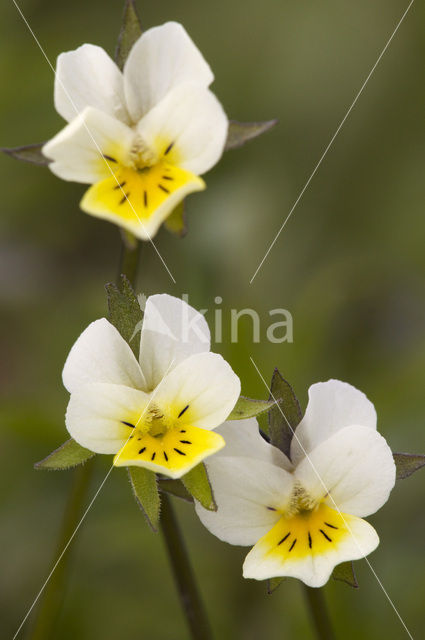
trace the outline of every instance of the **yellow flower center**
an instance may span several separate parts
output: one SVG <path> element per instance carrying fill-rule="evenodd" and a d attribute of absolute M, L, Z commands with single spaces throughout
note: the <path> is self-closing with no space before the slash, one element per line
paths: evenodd
<path fill-rule="evenodd" d="M 298 510 L 290 513 L 286 512 L 268 533 L 256 544 L 263 548 L 267 555 L 279 556 L 286 560 L 293 559 L 300 559 L 312 554 L 317 555 L 328 551 L 337 547 L 349 534 L 347 523 L 352 520 L 352 516 L 340 513 L 326 505 L 323 501 L 308 509 L 303 508 L 304 500 L 298 506 Z"/>
<path fill-rule="evenodd" d="M 115 221 L 128 227 L 137 227 L 148 221 L 158 210 L 162 209 L 160 222 L 168 216 L 176 205 L 188 194 L 205 188 L 204 181 L 190 172 L 178 166 L 179 156 L 172 141 L 165 141 L 158 146 L 162 153 L 157 153 L 138 135 L 136 135 L 130 153 L 125 155 L 125 160 L 118 160 L 122 156 L 117 149 L 111 149 L 98 158 L 103 170 L 108 168 L 108 176 L 91 186 L 85 194 L 81 202 L 81 208 L 89 213 Z"/>
<path fill-rule="evenodd" d="M 192 418 L 190 405 L 164 408 L 151 402 L 144 412 L 138 415 L 130 416 L 120 422 L 128 428 L 128 438 L 122 449 L 115 455 L 114 462 L 115 466 L 127 466 L 132 464 L 149 468 L 178 477 L 201 461 L 205 457 L 217 451 L 224 446 L 224 440 L 219 434 L 189 425 Z"/>

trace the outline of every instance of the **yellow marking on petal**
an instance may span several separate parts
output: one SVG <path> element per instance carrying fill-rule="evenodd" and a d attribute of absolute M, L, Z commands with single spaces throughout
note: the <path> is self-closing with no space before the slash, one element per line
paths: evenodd
<path fill-rule="evenodd" d="M 133 436 L 115 456 L 114 461 L 114 466 L 140 466 L 176 478 L 180 477 L 186 473 L 204 459 L 224 447 L 225 442 L 221 435 L 214 432 L 186 425 L 167 430 L 159 436 L 154 436 L 150 433 L 144 434 L 135 429 Z"/>
<path fill-rule="evenodd" d="M 203 180 L 190 172 L 164 161 L 160 161 L 155 165 L 138 169 L 123 166 L 117 163 L 110 162 L 110 167 L 114 170 L 114 174 L 91 186 L 85 194 L 81 202 L 81 208 L 88 213 L 101 217 L 112 219 L 118 224 L 123 223 L 139 224 L 149 220 L 157 210 L 169 201 L 170 205 L 169 213 L 187 194 L 205 189 L 205 184 Z"/>
<path fill-rule="evenodd" d="M 315 510 L 301 512 L 290 518 L 282 517 L 270 531 L 258 541 L 254 548 L 261 550 L 263 556 L 268 558 L 279 559 L 282 563 L 303 560 L 308 556 L 317 556 L 327 553 L 332 550 L 337 550 L 341 542 L 351 534 L 346 524 L 352 520 L 353 516 L 346 514 L 340 514 L 322 502 Z"/>

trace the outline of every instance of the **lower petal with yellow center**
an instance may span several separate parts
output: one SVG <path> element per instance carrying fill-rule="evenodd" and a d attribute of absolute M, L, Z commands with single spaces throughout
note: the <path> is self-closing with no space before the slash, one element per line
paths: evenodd
<path fill-rule="evenodd" d="M 283 516 L 269 532 L 259 540 L 247 556 L 244 565 L 244 576 L 261 580 L 276 577 L 290 576 L 301 579 L 310 586 L 317 587 L 326 583 L 336 565 L 342 562 L 362 558 L 375 549 L 379 543 L 379 539 L 374 529 L 364 520 L 358 517 L 339 512 L 322 502 L 314 510 L 302 511 L 291 517 Z"/>
<path fill-rule="evenodd" d="M 151 166 L 138 169 L 121 165 L 112 157 L 106 156 L 103 161 L 107 161 L 113 173 L 103 180 L 91 186 L 85 194 L 80 204 L 81 208 L 86 212 L 98 217 L 107 219 L 129 230 L 142 239 L 147 239 L 156 233 L 157 229 L 173 210 L 188 194 L 205 189 L 205 184 L 203 180 L 190 172 L 162 160 Z"/>
<path fill-rule="evenodd" d="M 154 435 L 140 431 L 136 427 L 126 443 L 114 458 L 114 466 L 140 466 L 174 478 L 179 478 L 207 457 L 223 448 L 225 444 L 223 437 L 213 431 L 186 425 L 182 427 L 172 428 L 159 435 Z"/>

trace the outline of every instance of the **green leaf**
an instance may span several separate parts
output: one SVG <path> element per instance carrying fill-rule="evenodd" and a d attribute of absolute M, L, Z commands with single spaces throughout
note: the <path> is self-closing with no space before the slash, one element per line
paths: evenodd
<path fill-rule="evenodd" d="M 290 451 L 290 446 L 294 431 L 301 420 L 302 414 L 299 403 L 291 386 L 281 375 L 276 367 L 272 377 L 271 385 L 270 400 L 277 399 L 281 400 L 280 404 L 270 409 L 268 417 L 270 442 L 289 457 Z"/>
<path fill-rule="evenodd" d="M 160 499 L 157 482 L 157 478 L 154 472 L 142 467 L 133 466 L 128 468 L 128 473 L 132 490 L 138 504 L 152 529 L 156 532 L 159 524 L 160 510 Z"/>
<path fill-rule="evenodd" d="M 143 318 L 143 312 L 131 285 L 125 275 L 121 275 L 121 279 L 120 286 L 110 283 L 105 286 L 108 298 L 109 320 L 117 329 L 132 349 L 134 354 L 138 359 L 140 342 L 136 337 L 141 329 Z"/>
<path fill-rule="evenodd" d="M 158 481 L 158 486 L 160 491 L 172 495 L 181 499 L 187 502 L 193 503 L 193 498 L 190 494 L 186 489 L 183 484 L 180 480 L 165 478 L 159 478 Z"/>
<path fill-rule="evenodd" d="M 119 68 L 122 70 L 132 47 L 142 33 L 142 28 L 135 4 L 134 0 L 126 0 L 121 28 L 118 39 L 115 55 L 115 60 Z"/>
<path fill-rule="evenodd" d="M 332 574 L 332 579 L 344 582 L 355 589 L 359 587 L 354 570 L 353 562 L 348 561 L 340 564 L 335 567 Z"/>
<path fill-rule="evenodd" d="M 14 158 L 18 160 L 31 163 L 36 165 L 43 166 L 47 166 L 51 161 L 42 154 L 41 150 L 45 143 L 38 143 L 29 145 L 12 148 L 1 148 L 1 151 Z"/>
<path fill-rule="evenodd" d="M 408 477 L 421 468 L 425 466 L 425 455 L 421 454 L 393 453 L 394 461 L 396 465 L 396 480 L 403 479 Z"/>
<path fill-rule="evenodd" d="M 256 416 L 268 410 L 276 404 L 277 402 L 268 400 L 269 401 L 253 399 L 242 396 L 240 396 L 235 406 L 226 420 L 238 420 Z"/>
<path fill-rule="evenodd" d="M 273 119 L 274 120 L 259 122 L 240 122 L 230 119 L 227 138 L 225 150 L 228 150 L 240 147 L 252 139 L 266 132 L 277 124 L 279 120 Z"/>
<path fill-rule="evenodd" d="M 95 453 L 79 445 L 76 441 L 71 438 L 54 451 L 44 459 L 39 462 L 35 463 L 34 468 L 38 470 L 65 470 L 80 465 L 96 455 Z"/>
<path fill-rule="evenodd" d="M 187 234 L 187 227 L 185 213 L 185 206 L 183 200 L 172 212 L 168 218 L 164 221 L 164 225 L 168 231 L 182 238 Z"/>
<path fill-rule="evenodd" d="M 286 578 L 284 577 L 275 577 L 267 580 L 267 593 L 270 595 L 275 591 Z"/>
<path fill-rule="evenodd" d="M 215 512 L 217 509 L 213 494 L 212 489 L 204 463 L 200 463 L 181 478 L 183 484 L 186 489 L 204 508 Z"/>

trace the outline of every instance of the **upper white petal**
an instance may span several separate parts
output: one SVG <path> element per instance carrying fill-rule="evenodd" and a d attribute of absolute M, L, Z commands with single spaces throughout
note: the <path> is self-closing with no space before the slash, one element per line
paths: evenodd
<path fill-rule="evenodd" d="M 313 384 L 309 389 L 309 401 L 304 417 L 296 429 L 291 445 L 291 460 L 295 464 L 320 443 L 344 427 L 355 424 L 362 425 L 375 429 L 377 420 L 374 406 L 362 392 L 349 384 L 338 380 L 330 380 L 326 382 Z"/>
<path fill-rule="evenodd" d="M 216 164 L 222 155 L 227 135 L 228 119 L 221 105 L 212 92 L 207 89 L 191 83 L 186 83 L 178 86 L 171 91 L 152 109 L 144 116 L 138 124 L 137 129 L 146 144 L 160 154 L 172 143 L 172 149 L 167 156 L 167 160 L 197 175 L 203 174 Z"/>
<path fill-rule="evenodd" d="M 186 82 L 192 82 L 207 88 L 214 78 L 211 69 L 194 43 L 180 24 L 173 22 L 168 22 L 161 26 L 152 28 L 145 32 L 133 46 L 124 67 L 124 82 L 127 105 L 131 117 L 135 123 L 163 98 L 167 93 L 180 84 Z"/>
<path fill-rule="evenodd" d="M 179 421 L 182 425 L 187 424 L 206 429 L 214 429 L 225 421 L 235 404 L 240 393 L 240 381 L 229 365 L 220 355 L 208 352 L 195 354 L 186 359 L 170 371 L 162 380 L 152 394 L 153 402 L 159 406 L 168 416 L 177 418 L 181 410 L 186 409 Z"/>
<path fill-rule="evenodd" d="M 343 512 L 363 517 L 375 512 L 386 502 L 395 483 L 396 471 L 392 453 L 384 438 L 376 431 L 368 427 L 355 425 L 343 428 L 320 444 L 299 463 L 295 471 L 295 476 L 313 499 L 325 498 L 326 504 Z"/>
<path fill-rule="evenodd" d="M 70 434 L 80 445 L 98 453 L 117 453 L 126 442 L 132 432 L 131 428 L 125 425 L 122 421 L 130 421 L 134 424 L 140 419 L 149 403 L 149 395 L 141 391 L 122 385 L 96 383 L 86 385 L 78 388 L 71 395 L 66 414 L 66 426 Z"/>
<path fill-rule="evenodd" d="M 140 364 L 144 373 L 148 388 L 152 389 L 156 387 L 164 376 L 189 356 L 197 353 L 210 351 L 210 332 L 204 316 L 181 299 L 165 294 L 149 296 L 146 303 L 140 341 Z"/>
<path fill-rule="evenodd" d="M 112 157 L 118 162 L 126 163 L 134 138 L 134 133 L 130 128 L 115 118 L 92 107 L 88 107 L 52 139 L 44 145 L 42 150 L 44 155 L 54 161 L 49 164 L 51 171 L 61 178 L 65 180 L 91 184 L 110 176 L 116 165 L 113 161 L 104 159 L 102 155 Z"/>
<path fill-rule="evenodd" d="M 110 383 L 120 385 L 125 385 L 136 388 L 145 388 L 145 381 L 139 365 L 131 349 L 113 325 L 104 318 L 90 324 L 79 337 L 73 346 L 64 365 L 63 374 L 63 383 L 67 390 L 72 393 L 78 388 L 89 383 Z"/>
<path fill-rule="evenodd" d="M 208 473 L 218 508 L 216 512 L 207 511 L 199 503 L 195 503 L 196 511 L 203 524 L 215 535 L 222 540 L 235 545 L 253 545 L 274 526 L 281 516 L 278 512 L 271 509 L 286 508 L 292 491 L 293 481 L 292 475 L 277 466 L 263 460 L 239 457 L 222 457 L 218 453 L 206 461 Z"/>
<path fill-rule="evenodd" d="M 67 121 L 72 121 L 86 106 L 92 106 L 126 123 L 131 122 L 125 105 L 123 75 L 115 63 L 101 47 L 89 44 L 84 44 L 75 50 L 60 54 L 57 60 L 54 94 L 55 107 L 58 113 Z"/>
<path fill-rule="evenodd" d="M 292 471 L 292 464 L 282 451 L 270 444 L 261 436 L 256 418 L 250 418 L 242 420 L 234 420 L 226 422 L 215 430 L 224 437 L 226 445 L 216 456 L 253 458 L 257 460 L 262 460 L 280 467 L 288 471 Z"/>

